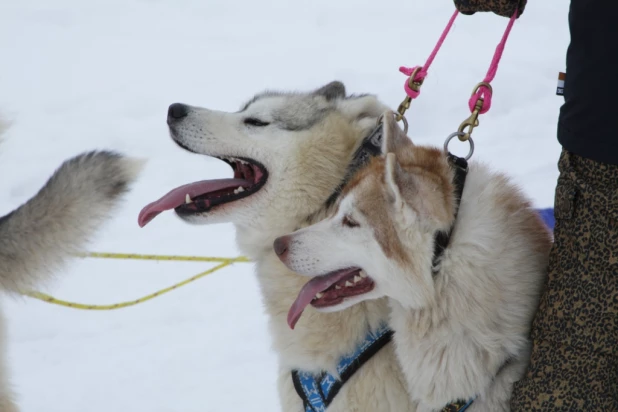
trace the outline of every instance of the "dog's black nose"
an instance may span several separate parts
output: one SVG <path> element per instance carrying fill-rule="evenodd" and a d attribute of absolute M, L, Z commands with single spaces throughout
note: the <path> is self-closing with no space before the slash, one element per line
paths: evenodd
<path fill-rule="evenodd" d="M 288 250 L 289 240 L 287 236 L 283 236 L 276 239 L 275 240 L 273 246 L 276 254 L 282 259 Z"/>
<path fill-rule="evenodd" d="M 189 106 L 179 103 L 174 103 L 169 106 L 168 113 L 168 119 L 180 119 L 187 116 L 189 112 Z"/>

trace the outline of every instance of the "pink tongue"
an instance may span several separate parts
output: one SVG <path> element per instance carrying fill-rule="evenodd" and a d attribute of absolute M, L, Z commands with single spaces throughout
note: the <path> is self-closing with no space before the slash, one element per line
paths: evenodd
<path fill-rule="evenodd" d="M 249 181 L 242 179 L 219 179 L 217 180 L 208 180 L 187 184 L 177 188 L 169 192 L 158 200 L 151 203 L 144 207 L 139 214 L 138 221 L 139 226 L 143 227 L 162 212 L 173 209 L 184 204 L 187 193 L 192 199 L 198 196 L 225 189 L 236 188 L 240 186 L 246 188 L 252 186 Z"/>
<path fill-rule="evenodd" d="M 304 285 L 295 301 L 288 312 L 287 321 L 291 329 L 294 329 L 295 325 L 300 318 L 304 310 L 311 302 L 317 293 L 322 292 L 341 280 L 344 279 L 354 272 L 360 270 L 357 268 L 348 268 L 329 274 L 315 277 Z"/>

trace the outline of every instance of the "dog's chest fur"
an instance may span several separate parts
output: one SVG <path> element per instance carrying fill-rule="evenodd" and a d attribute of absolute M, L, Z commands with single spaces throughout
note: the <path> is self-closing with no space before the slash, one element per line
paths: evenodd
<path fill-rule="evenodd" d="M 435 296 L 433 302 L 423 309 L 413 309 L 392 299 L 390 325 L 395 332 L 394 339 L 398 357 L 404 371 L 412 398 L 419 400 L 419 412 L 438 409 L 454 400 L 478 396 L 470 411 L 496 411 L 507 410 L 513 383 L 522 376 L 529 357 L 528 329 L 544 282 L 551 239 L 544 225 L 517 188 L 504 177 L 493 173 L 483 166 L 473 164 L 468 175 L 455 230 L 441 264 L 441 271 L 435 277 Z"/>
<path fill-rule="evenodd" d="M 337 364 L 341 357 L 354 351 L 358 342 L 365 337 L 369 328 L 376 329 L 388 319 L 389 308 L 386 299 L 365 302 L 340 312 L 328 313 L 320 313 L 309 307 L 293 331 L 289 328 L 286 321 L 287 313 L 297 293 L 307 279 L 290 272 L 272 253 L 257 263 L 257 273 L 260 283 L 267 312 L 270 316 L 269 325 L 275 351 L 279 354 L 279 386 L 283 411 L 303 411 L 302 403 L 293 386 L 291 375 L 292 370 L 298 369 L 314 373 L 325 371 L 335 374 Z M 343 387 L 329 408 L 328 412 L 349 411 L 367 412 L 376 410 L 409 411 L 416 410 L 409 397 L 403 374 L 395 356 L 393 345 L 391 342 L 365 363 Z M 385 403 L 391 404 L 392 408 L 387 407 Z"/>

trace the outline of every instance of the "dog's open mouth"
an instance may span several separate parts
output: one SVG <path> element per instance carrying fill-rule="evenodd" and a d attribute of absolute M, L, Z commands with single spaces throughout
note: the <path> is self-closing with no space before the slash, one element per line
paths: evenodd
<path fill-rule="evenodd" d="M 158 200 L 151 203 L 144 207 L 139 214 L 138 221 L 141 228 L 162 212 L 173 209 L 180 215 L 186 215 L 197 214 L 210 211 L 213 207 L 232 202 L 250 196 L 262 188 L 267 181 L 268 175 L 267 169 L 257 161 L 248 158 L 228 157 L 217 157 L 230 165 L 234 172 L 234 179 L 205 180 L 184 185 L 169 192 Z"/>
<path fill-rule="evenodd" d="M 290 327 L 294 330 L 295 325 L 300 318 L 305 308 L 310 304 L 317 308 L 323 308 L 337 305 L 343 302 L 347 298 L 370 292 L 375 286 L 374 282 L 361 268 L 347 268 L 324 275 L 315 277 L 304 285 L 289 311 L 287 320 Z"/>

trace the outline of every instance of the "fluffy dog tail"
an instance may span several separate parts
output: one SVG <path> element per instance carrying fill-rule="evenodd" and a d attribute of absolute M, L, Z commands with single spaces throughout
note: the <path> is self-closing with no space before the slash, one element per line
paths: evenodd
<path fill-rule="evenodd" d="M 11 292 L 28 291 L 41 281 L 50 278 L 52 273 L 61 269 L 63 264 L 74 254 L 82 251 L 88 241 L 110 215 L 137 176 L 144 162 L 127 158 L 119 154 L 105 151 L 98 151 L 81 154 L 64 162 L 36 195 L 20 207 L 7 215 L 0 218 L 0 289 Z"/>

